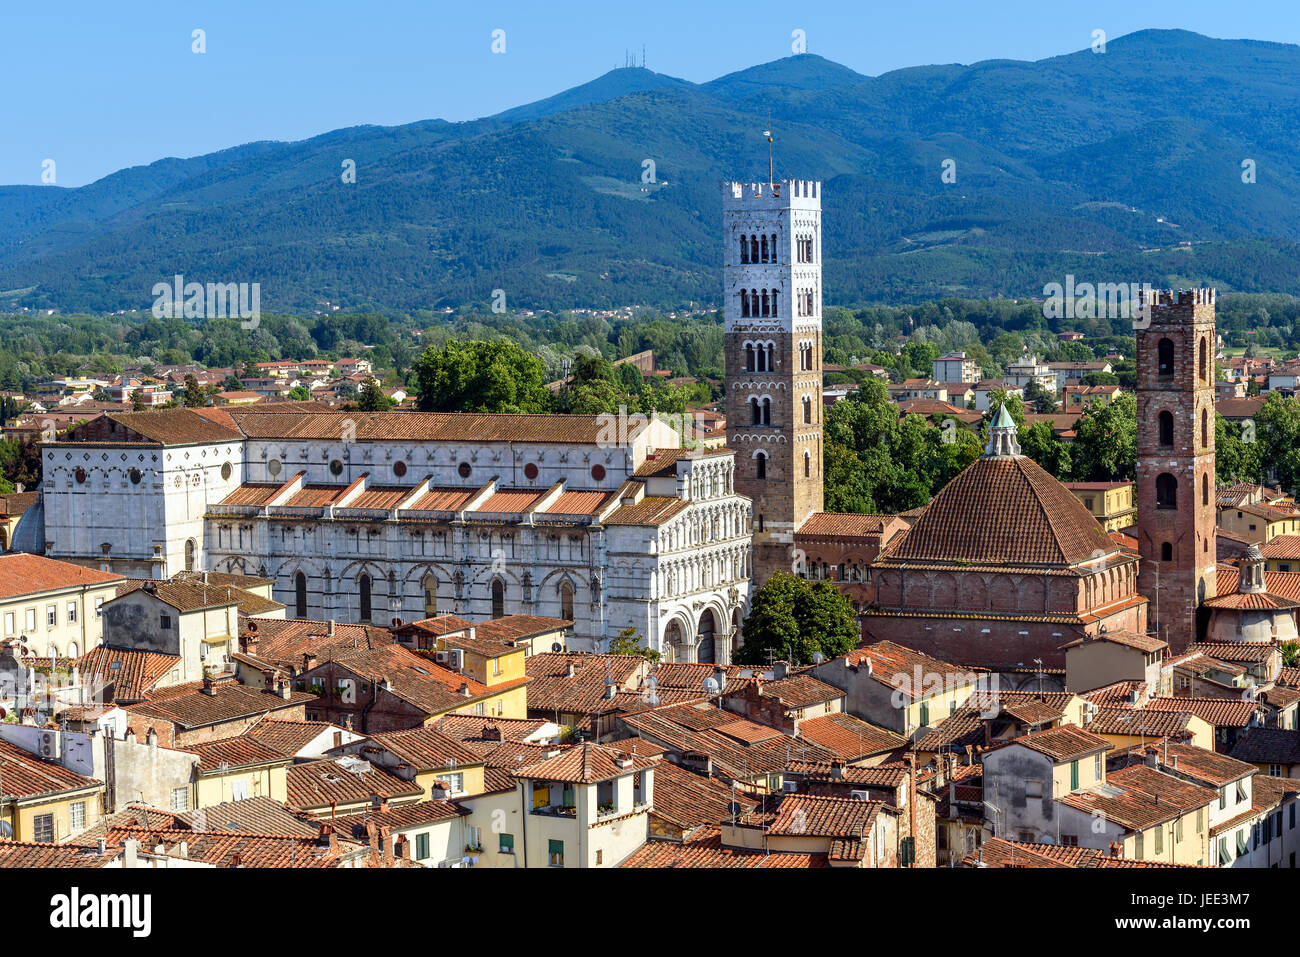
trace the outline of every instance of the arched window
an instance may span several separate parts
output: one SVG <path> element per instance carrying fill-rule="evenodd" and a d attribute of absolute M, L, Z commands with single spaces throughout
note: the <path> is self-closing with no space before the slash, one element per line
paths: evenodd
<path fill-rule="evenodd" d="M 1202 493 L 1203 505 L 1210 505 L 1210 486 L 1208 474 L 1202 474 Z"/>
<path fill-rule="evenodd" d="M 190 539 L 186 541 L 184 548 L 184 555 L 185 571 L 194 571 L 196 547 L 196 543 L 194 539 Z"/>
<path fill-rule="evenodd" d="M 372 585 L 372 579 L 368 574 L 362 573 L 358 579 L 359 595 L 359 619 L 363 622 L 370 622 L 372 614 L 372 601 L 371 597 Z"/>
<path fill-rule="evenodd" d="M 499 579 L 494 579 L 491 586 L 491 600 L 492 608 L 491 617 L 495 619 L 504 617 L 505 589 L 504 583 Z"/>
<path fill-rule="evenodd" d="M 68 644 L 68 658 L 74 658 L 78 657 L 79 651 L 78 645 L 74 640 Z"/>
<path fill-rule="evenodd" d="M 752 413 L 752 424 L 757 426 L 762 424 L 762 408 L 759 399 L 751 399 L 750 402 Z"/>
<path fill-rule="evenodd" d="M 766 479 L 767 475 L 767 453 L 763 452 L 759 452 L 755 457 L 756 479 Z"/>
<path fill-rule="evenodd" d="M 740 239 L 740 262 L 743 264 L 749 264 L 749 253 L 748 244 L 746 238 L 742 236 Z"/>
<path fill-rule="evenodd" d="M 1208 410 L 1202 407 L 1201 414 L 1201 441 L 1202 449 L 1208 449 Z"/>
<path fill-rule="evenodd" d="M 768 290 L 765 288 L 761 290 L 761 317 L 765 317 L 769 316 L 769 305 Z"/>
<path fill-rule="evenodd" d="M 749 304 L 749 298 L 746 290 L 741 290 L 740 294 L 741 316 L 744 317 L 749 317 L 750 313 Z M 752 366 L 750 368 L 752 372 Z"/>
<path fill-rule="evenodd" d="M 812 405 L 810 397 L 805 396 L 803 399 L 803 420 L 804 424 L 812 424 Z"/>
<path fill-rule="evenodd" d="M 307 618 L 307 576 L 300 570 L 294 577 L 295 601 L 295 617 L 301 619 Z"/>
<path fill-rule="evenodd" d="M 756 236 L 751 235 L 750 240 L 750 263 L 758 263 L 758 241 Z"/>
<path fill-rule="evenodd" d="M 745 353 L 746 371 L 751 372 L 755 371 L 755 352 L 753 344 L 746 344 L 745 349 Z M 748 316 L 748 308 L 746 299 L 746 304 L 743 315 Z"/>
<path fill-rule="evenodd" d="M 777 234 L 771 234 L 770 251 L 770 261 L 773 263 L 778 263 L 779 261 L 777 254 Z"/>
<path fill-rule="evenodd" d="M 433 617 L 437 615 L 437 578 L 430 572 L 424 576 L 422 580 L 423 599 L 424 617 Z"/>
<path fill-rule="evenodd" d="M 1198 376 L 1202 382 L 1209 382 L 1207 372 L 1208 368 L 1207 355 L 1207 339 L 1203 337 L 1199 341 Z"/>
<path fill-rule="evenodd" d="M 766 263 L 769 261 L 768 238 L 765 233 L 761 238 L 761 262 Z"/>
<path fill-rule="evenodd" d="M 1156 508 L 1177 508 L 1177 481 L 1171 473 L 1161 473 L 1156 480 Z"/>
<path fill-rule="evenodd" d="M 1163 338 L 1158 343 L 1157 349 L 1158 365 L 1158 375 L 1163 376 L 1171 376 L 1174 372 L 1174 345 L 1171 339 Z"/>
<path fill-rule="evenodd" d="M 771 426 L 771 399 L 765 396 L 761 401 L 761 424 L 767 426 Z"/>
<path fill-rule="evenodd" d="M 805 450 L 804 455 L 804 474 L 806 478 L 811 476 L 811 456 L 809 452 Z"/>
<path fill-rule="evenodd" d="M 561 608 L 561 618 L 568 620 L 574 620 L 574 589 L 572 583 L 566 580 L 561 582 L 559 589 Z"/>
<path fill-rule="evenodd" d="M 1164 542 L 1161 546 L 1161 561 L 1171 561 L 1173 557 L 1173 545 L 1169 542 Z"/>
<path fill-rule="evenodd" d="M 1159 412 L 1158 421 L 1159 444 L 1163 446 L 1173 446 L 1174 423 L 1173 415 L 1167 410 Z"/>

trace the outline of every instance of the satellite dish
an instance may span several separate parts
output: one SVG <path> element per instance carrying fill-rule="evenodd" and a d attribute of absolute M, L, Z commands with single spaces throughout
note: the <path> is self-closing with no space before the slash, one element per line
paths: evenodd
<path fill-rule="evenodd" d="M 657 706 L 660 702 L 659 695 L 652 693 L 647 696 L 646 702 L 651 706 Z"/>
<path fill-rule="evenodd" d="M 551 647 L 551 651 L 554 653 L 558 653 L 562 651 L 562 645 L 558 642 L 554 642 Z"/>
<path fill-rule="evenodd" d="M 706 694 L 711 696 L 719 692 L 719 683 L 711 676 L 704 680 L 703 688 Z"/>
<path fill-rule="evenodd" d="M 13 826 L 8 822 L 0 821 L 0 837 L 7 838 L 13 838 Z"/>
<path fill-rule="evenodd" d="M 825 661 L 825 657 L 824 654 L 817 650 L 812 657 L 813 663 L 819 665 Z"/>

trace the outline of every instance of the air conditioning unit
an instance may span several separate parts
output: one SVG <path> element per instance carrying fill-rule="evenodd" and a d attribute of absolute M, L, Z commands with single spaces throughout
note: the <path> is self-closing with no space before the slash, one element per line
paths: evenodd
<path fill-rule="evenodd" d="M 785 781 L 782 785 L 782 791 L 785 793 L 798 793 L 798 783 L 794 781 Z"/>
<path fill-rule="evenodd" d="M 463 668 L 464 660 L 464 652 L 460 649 L 453 649 L 447 652 L 447 667 L 455 671 L 459 671 Z"/>
<path fill-rule="evenodd" d="M 437 651 L 435 654 L 435 661 L 439 664 L 447 664 L 450 652 L 446 651 Z"/>
<path fill-rule="evenodd" d="M 870 792 L 863 790 L 853 790 L 849 792 L 852 799 L 866 801 L 870 800 Z"/>
<path fill-rule="evenodd" d="M 50 760 L 57 760 L 60 755 L 60 733 L 53 731 L 41 731 L 38 740 L 38 753 L 40 757 Z"/>

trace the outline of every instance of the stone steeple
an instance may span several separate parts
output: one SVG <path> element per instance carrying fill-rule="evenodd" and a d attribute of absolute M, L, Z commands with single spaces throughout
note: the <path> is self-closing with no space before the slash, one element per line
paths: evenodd
<path fill-rule="evenodd" d="M 989 428 L 988 442 L 983 457 L 1010 456 L 1018 456 L 1022 453 L 1017 438 L 1017 428 L 1004 402 L 999 408 L 998 412 Z"/>

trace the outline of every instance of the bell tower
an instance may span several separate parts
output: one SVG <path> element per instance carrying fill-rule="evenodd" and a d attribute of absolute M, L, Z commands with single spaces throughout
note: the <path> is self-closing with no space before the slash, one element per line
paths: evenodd
<path fill-rule="evenodd" d="M 820 182 L 790 180 L 757 184 L 723 183 L 724 239 L 724 317 L 728 446 L 736 451 L 735 490 L 753 499 L 753 582 L 759 586 L 776 570 L 792 571 L 795 531 L 814 513 L 823 510 L 822 445 L 822 371 Z"/>
<path fill-rule="evenodd" d="M 1134 325 L 1137 343 L 1137 420 L 1136 435 L 1140 593 L 1148 598 L 1152 629 L 1177 654 L 1197 638 L 1197 606 L 1216 595 L 1215 420 L 1214 391 L 1215 289 L 1195 289 L 1179 291 L 1159 290 L 1143 293 Z"/>

